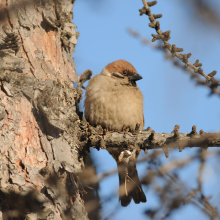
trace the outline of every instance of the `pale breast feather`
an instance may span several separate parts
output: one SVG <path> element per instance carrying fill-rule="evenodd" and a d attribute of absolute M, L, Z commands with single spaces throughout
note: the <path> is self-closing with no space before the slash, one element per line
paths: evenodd
<path fill-rule="evenodd" d="M 141 122 L 141 130 L 143 127 L 143 97 L 138 87 L 130 87 L 121 85 L 114 80 L 107 76 L 96 75 L 90 82 L 86 92 L 85 109 L 85 116 L 91 125 L 95 126 L 100 125 L 109 130 L 114 130 L 121 131 L 124 127 L 128 127 L 132 130 L 134 130 L 137 122 Z M 108 78 L 106 81 L 106 76 Z"/>

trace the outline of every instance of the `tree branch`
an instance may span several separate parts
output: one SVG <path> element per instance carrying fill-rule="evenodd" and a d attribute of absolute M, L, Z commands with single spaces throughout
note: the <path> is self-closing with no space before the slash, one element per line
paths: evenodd
<path fill-rule="evenodd" d="M 202 63 L 199 63 L 199 60 L 197 59 L 194 64 L 190 63 L 188 59 L 190 58 L 191 54 L 192 53 L 184 54 L 183 54 L 178 53 L 183 51 L 183 48 L 177 48 L 175 44 L 171 45 L 168 41 L 171 37 L 170 36 L 171 31 L 162 32 L 160 28 L 160 22 L 155 20 L 158 18 L 162 18 L 162 14 L 155 15 L 151 13 L 150 7 L 156 5 L 158 1 L 147 2 L 146 0 L 142 0 L 144 6 L 143 8 L 138 11 L 140 11 L 140 15 L 146 14 L 149 18 L 150 22 L 148 26 L 155 29 L 158 35 L 152 34 L 153 37 L 152 42 L 156 41 L 157 40 L 162 40 L 164 44 L 162 45 L 163 49 L 168 49 L 171 53 L 173 57 L 176 57 L 184 63 L 185 63 L 185 68 L 190 67 L 194 72 L 199 74 L 204 77 L 206 81 L 201 80 L 199 76 L 195 74 L 191 74 L 192 78 L 196 79 L 197 84 L 201 85 L 205 85 L 211 89 L 211 94 L 215 93 L 216 94 L 220 95 L 220 91 L 217 86 L 220 86 L 220 82 L 219 82 L 213 77 L 216 75 L 217 71 L 213 71 L 207 75 L 207 74 L 204 73 L 202 67 L 201 69 Z M 211 82 L 210 86 L 208 84 Z"/>
<path fill-rule="evenodd" d="M 82 142 L 83 146 L 88 148 L 91 146 L 99 150 L 100 148 L 104 149 L 113 147 L 122 149 L 122 151 L 128 149 L 128 150 L 141 149 L 147 153 L 148 149 L 162 149 L 167 157 L 169 156 L 168 149 L 179 148 L 179 152 L 180 151 L 187 147 L 200 147 L 206 149 L 209 147 L 220 147 L 220 133 L 206 133 L 202 130 L 200 130 L 199 135 L 196 131 L 196 126 L 192 126 L 192 131 L 188 133 L 179 133 L 180 126 L 178 125 L 175 126 L 173 131 L 169 134 L 165 133 L 157 133 L 149 127 L 145 130 L 141 131 L 137 134 L 128 132 L 105 132 L 99 125 L 95 128 L 91 126 L 85 126 L 82 121 L 81 129 L 82 128 L 85 130 L 84 135 L 84 142 Z"/>

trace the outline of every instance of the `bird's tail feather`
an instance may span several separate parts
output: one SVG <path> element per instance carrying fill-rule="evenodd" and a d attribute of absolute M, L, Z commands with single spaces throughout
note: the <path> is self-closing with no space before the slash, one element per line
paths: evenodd
<path fill-rule="evenodd" d="M 142 189 L 140 181 L 138 175 L 136 167 L 136 163 L 133 161 L 134 162 L 130 162 L 127 164 L 118 164 L 119 184 L 119 200 L 121 201 L 121 205 L 125 207 L 129 205 L 131 201 L 132 198 L 136 204 L 140 203 L 141 202 L 147 202 L 146 197 Z"/>

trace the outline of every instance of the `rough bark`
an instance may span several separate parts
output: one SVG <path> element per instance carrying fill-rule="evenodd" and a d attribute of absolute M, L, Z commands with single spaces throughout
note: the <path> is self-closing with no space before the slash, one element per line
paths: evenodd
<path fill-rule="evenodd" d="M 13 218 L 24 219 L 88 219 L 81 195 L 79 180 L 73 173 L 79 173 L 85 164 L 78 154 L 79 143 L 78 136 L 80 122 L 76 110 L 76 92 L 71 81 L 77 81 L 78 77 L 75 71 L 72 53 L 77 42 L 76 26 L 72 22 L 72 10 L 74 1 L 70 0 L 42 1 L 33 1 L 28 3 L 21 0 L 1 0 L 1 6 L 6 15 L 0 25 L 0 108 L 0 198 L 0 219 L 9 219 Z"/>
<path fill-rule="evenodd" d="M 171 149 L 178 148 L 181 150 L 187 147 L 200 147 L 206 149 L 209 147 L 220 147 L 220 133 L 206 133 L 202 130 L 200 130 L 200 133 L 197 133 L 196 126 L 192 126 L 192 131 L 188 133 L 179 133 L 180 126 L 176 125 L 173 130 L 170 134 L 166 133 L 157 133 L 149 127 L 145 130 L 141 131 L 129 132 L 107 132 L 101 128 L 101 126 L 94 127 L 87 125 L 87 121 L 83 120 L 81 128 L 84 129 L 84 142 L 79 143 L 85 148 L 86 144 L 88 147 L 93 146 L 94 148 L 101 149 L 119 147 L 123 150 L 129 149 L 131 150 L 134 148 L 145 150 L 152 149 L 157 149 L 159 148 L 164 150 L 171 148 Z"/>

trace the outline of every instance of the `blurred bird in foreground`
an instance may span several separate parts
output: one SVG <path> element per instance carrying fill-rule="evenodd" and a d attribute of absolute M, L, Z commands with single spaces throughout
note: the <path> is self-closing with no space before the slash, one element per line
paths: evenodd
<path fill-rule="evenodd" d="M 141 127 L 138 128 L 142 131 L 144 126 L 143 105 L 143 96 L 135 82 L 143 78 L 137 73 L 137 72 L 133 65 L 124 60 L 117 60 L 107 65 L 102 71 L 100 75 L 96 75 L 89 83 L 88 87 L 86 89 L 86 97 L 84 105 L 85 107 L 85 116 L 90 125 L 95 126 L 100 125 L 108 131 L 134 131 L 137 124 Z M 136 167 L 136 162 L 139 152 L 131 152 L 127 150 L 123 151 L 123 149 L 119 147 L 108 148 L 108 151 L 117 162 L 119 179 L 119 198 L 122 206 L 126 206 L 130 204 L 132 197 L 135 203 L 146 202 L 146 197 L 141 186 Z"/>

